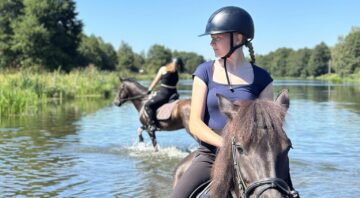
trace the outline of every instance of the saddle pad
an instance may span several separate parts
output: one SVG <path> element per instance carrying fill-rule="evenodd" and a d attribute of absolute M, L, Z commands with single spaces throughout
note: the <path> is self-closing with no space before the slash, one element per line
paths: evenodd
<path fill-rule="evenodd" d="M 170 118 L 171 116 L 172 111 L 175 106 L 178 102 L 180 100 L 177 100 L 173 102 L 167 103 L 163 105 L 159 108 L 158 109 L 156 114 L 157 120 L 166 120 Z"/>

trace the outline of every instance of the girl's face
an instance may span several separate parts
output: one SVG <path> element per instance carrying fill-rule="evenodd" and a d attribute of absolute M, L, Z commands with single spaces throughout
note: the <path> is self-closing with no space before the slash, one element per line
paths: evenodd
<path fill-rule="evenodd" d="M 210 44 L 212 47 L 214 51 L 216 57 L 222 57 L 226 55 L 229 52 L 230 48 L 230 33 L 222 33 L 218 34 L 211 34 L 211 40 Z M 236 45 L 240 44 L 242 39 L 242 35 L 238 33 L 235 33 L 233 34 L 234 38 L 234 45 Z"/>
<path fill-rule="evenodd" d="M 210 44 L 212 47 L 214 51 L 215 56 L 218 57 L 222 57 L 226 55 L 226 54 L 229 50 L 230 37 L 228 33 L 221 33 L 219 34 L 212 34 L 211 36 L 211 40 Z"/>

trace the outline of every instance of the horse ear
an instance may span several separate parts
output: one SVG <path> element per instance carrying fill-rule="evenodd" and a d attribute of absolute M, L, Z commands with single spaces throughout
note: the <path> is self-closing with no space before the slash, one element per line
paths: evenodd
<path fill-rule="evenodd" d="M 234 109 L 236 108 L 234 104 L 229 100 L 225 97 L 217 93 L 216 95 L 218 99 L 218 102 L 220 110 L 224 113 L 227 117 L 232 118 L 233 116 Z"/>
<path fill-rule="evenodd" d="M 279 104 L 287 109 L 289 108 L 290 103 L 289 94 L 289 90 L 287 89 L 282 89 L 278 95 L 275 101 L 275 102 Z"/>
<path fill-rule="evenodd" d="M 120 83 L 121 82 L 123 81 L 123 78 L 119 76 Z"/>

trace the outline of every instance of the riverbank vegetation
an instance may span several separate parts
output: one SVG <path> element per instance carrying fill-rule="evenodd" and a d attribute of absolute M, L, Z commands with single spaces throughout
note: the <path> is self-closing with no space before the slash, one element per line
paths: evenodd
<path fill-rule="evenodd" d="M 7 115 L 30 114 L 35 113 L 45 107 L 50 100 L 58 100 L 73 99 L 87 97 L 108 97 L 112 96 L 119 82 L 116 73 L 111 72 L 99 71 L 94 67 L 91 66 L 86 69 L 75 70 L 69 73 L 58 71 L 42 73 L 33 73 L 26 70 L 14 73 L 10 72 L 0 74 L 0 117 Z"/>
<path fill-rule="evenodd" d="M 123 41 L 117 49 L 96 35 L 86 35 L 83 31 L 83 22 L 77 18 L 76 5 L 75 0 L 60 0 L 56 1 L 40 0 L 14 0 L 12 1 L 1 1 L 0 8 L 0 116 L 35 112 L 42 108 L 51 99 L 74 99 L 79 97 L 96 96 L 108 96 L 115 91 L 118 81 L 118 76 L 134 78 L 138 80 L 151 79 L 160 66 L 164 65 L 175 57 L 182 58 L 185 65 L 181 72 L 181 79 L 189 79 L 197 66 L 206 60 L 203 56 L 193 52 L 171 50 L 163 45 L 155 44 L 149 48 L 147 52 L 136 53 L 132 49 L 131 45 Z M 256 54 L 256 64 L 266 69 L 276 78 L 294 78 L 330 80 L 334 82 L 360 82 L 360 27 L 353 27 L 348 35 L 339 37 L 337 44 L 332 48 L 321 42 L 313 48 L 294 49 L 288 48 L 280 48 L 265 55 Z"/>

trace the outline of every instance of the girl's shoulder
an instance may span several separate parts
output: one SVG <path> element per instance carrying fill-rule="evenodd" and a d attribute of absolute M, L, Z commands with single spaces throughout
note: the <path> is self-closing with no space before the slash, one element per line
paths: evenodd
<path fill-rule="evenodd" d="M 215 61 L 211 60 L 200 64 L 197 69 L 209 72 L 211 70 L 214 63 L 214 62 Z"/>
<path fill-rule="evenodd" d="M 264 68 L 261 67 L 257 65 L 253 64 L 254 74 L 255 75 L 265 77 L 271 77 L 270 73 Z"/>
<path fill-rule="evenodd" d="M 166 66 L 161 66 L 159 69 L 159 71 L 162 75 L 167 73 L 167 69 Z"/>
<path fill-rule="evenodd" d="M 193 74 L 193 77 L 196 76 L 200 78 L 202 80 L 207 84 L 209 82 L 209 78 L 210 76 L 211 70 L 213 63 L 213 61 L 208 61 L 203 63 L 202 63 L 198 66 Z"/>

